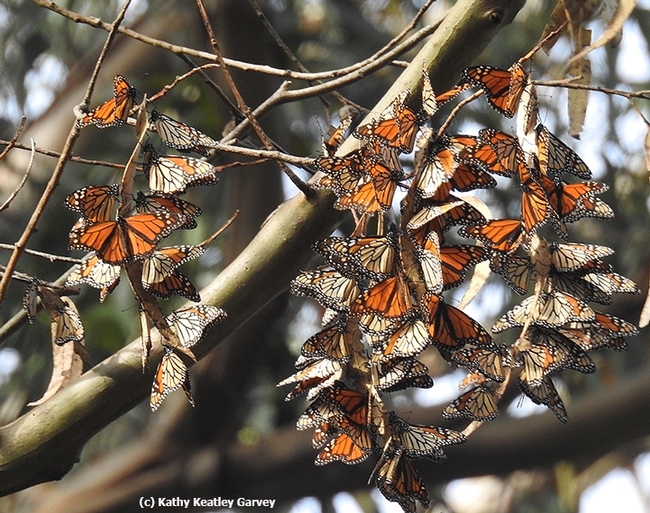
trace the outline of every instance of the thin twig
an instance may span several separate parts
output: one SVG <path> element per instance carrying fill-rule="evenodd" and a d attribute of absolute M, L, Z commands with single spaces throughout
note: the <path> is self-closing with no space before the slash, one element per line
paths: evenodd
<path fill-rule="evenodd" d="M 50 289 L 58 295 L 78 295 L 80 291 L 79 287 L 61 285 L 55 282 L 48 282 L 18 271 L 14 271 L 12 279 L 26 283 L 33 283 L 36 278 L 38 285 L 42 285 Z M 0 272 L 4 272 L 6 268 L 0 264 Z"/>
<path fill-rule="evenodd" d="M 550 32 L 535 45 L 527 54 L 520 58 L 517 62 L 521 64 L 530 59 L 549 41 L 563 30 L 569 21 L 565 21 L 559 26 L 554 30 Z"/>
<path fill-rule="evenodd" d="M 309 73 L 309 71 L 293 53 L 290 49 L 284 42 L 263 12 L 256 0 L 249 0 L 249 2 L 255 11 L 258 17 L 278 46 L 285 54 L 296 66 L 302 73 Z M 361 107 L 345 97 L 340 93 L 335 91 L 330 94 L 342 104 L 352 106 L 358 109 L 362 108 Z M 318 96 L 325 106 L 329 108 L 329 104 L 325 98 L 321 96 Z M 308 85 L 314 85 L 315 82 L 321 82 L 319 81 L 308 81 Z"/>
<path fill-rule="evenodd" d="M 568 79 L 553 81 L 541 81 L 535 80 L 530 82 L 536 86 L 551 87 L 557 87 L 573 89 L 577 89 L 593 91 L 611 95 L 621 96 L 629 100 L 635 98 L 646 99 L 650 99 L 650 90 L 644 90 L 633 92 L 607 88 L 603 87 L 586 84 L 573 83 L 577 79 L 573 77 Z"/>
<path fill-rule="evenodd" d="M 35 155 L 35 151 L 34 150 L 35 144 L 33 139 L 30 139 L 32 149 L 29 162 L 21 181 L 16 188 L 5 201 L 0 207 L 0 212 L 6 209 L 24 186 L 27 180 L 32 169 Z"/>
<path fill-rule="evenodd" d="M 211 25 L 203 0 L 196 0 L 197 6 L 207 33 L 210 39 L 210 43 L 214 50 L 226 81 L 237 103 L 238 108 L 246 117 L 267 150 L 271 150 L 274 146 L 254 116 L 249 106 L 247 105 L 235 83 L 229 70 L 225 63 L 217 40 Z M 291 180 L 307 197 L 314 193 L 311 188 L 305 183 L 283 162 L 278 162 L 281 168 Z"/>
<path fill-rule="evenodd" d="M 123 170 L 125 166 L 121 164 L 91 159 L 70 155 L 68 161 L 91 165 L 93 165 Z M 61 154 L 51 150 L 40 148 L 36 146 L 34 150 L 37 154 L 41 154 L 49 157 L 60 158 Z M 13 147 L 21 150 L 32 151 L 29 146 L 19 143 L 15 143 Z M 0 140 L 0 145 L 8 145 L 12 141 Z"/>
<path fill-rule="evenodd" d="M 428 35 L 432 25 L 416 33 L 403 43 L 384 56 L 369 63 L 347 76 L 314 86 L 298 90 L 289 90 L 290 81 L 286 81 L 266 100 L 253 111 L 253 116 L 258 119 L 275 107 L 283 104 L 310 98 L 324 94 L 351 84 L 382 68 L 396 56 L 405 51 L 421 39 L 421 35 L 425 33 Z M 248 120 L 244 120 L 222 139 L 226 140 L 239 137 L 248 126 Z"/>
<path fill-rule="evenodd" d="M 23 251 L 24 253 L 44 258 L 52 262 L 58 261 L 71 263 L 78 264 L 84 261 L 81 259 L 47 253 L 26 248 L 24 248 Z M 0 243 L 0 249 L 11 250 L 15 250 L 15 245 Z"/>
<path fill-rule="evenodd" d="M 247 71 L 251 71 L 269 75 L 308 81 L 323 80 L 346 76 L 374 62 L 384 54 L 384 47 L 373 55 L 348 67 L 326 72 L 314 73 L 305 73 L 271 67 L 266 65 L 259 65 L 235 60 L 223 57 L 223 62 L 230 67 Z M 128 27 L 119 27 L 117 32 L 152 46 L 168 50 L 176 54 L 183 54 L 213 62 L 218 62 L 214 54 L 176 45 L 141 34 Z M 111 30 L 111 24 L 107 23 L 96 17 L 88 17 L 62 7 L 48 0 L 31 0 L 37 5 L 48 9 L 77 23 L 81 23 L 109 31 Z M 407 45 L 400 45 L 402 51 L 406 51 L 423 39 L 435 31 L 439 23 L 425 27 L 409 38 Z"/>
<path fill-rule="evenodd" d="M 464 106 L 478 98 L 483 94 L 483 90 L 479 90 L 474 93 L 470 96 L 463 100 L 458 103 L 450 113 L 445 121 L 438 130 L 436 135 L 436 139 L 442 137 L 449 126 L 455 117 L 458 113 Z"/>
<path fill-rule="evenodd" d="M 15 134 L 10 141 L 6 142 L 7 146 L 5 148 L 0 154 L 0 160 L 2 160 L 9 152 L 12 148 L 16 146 L 17 141 L 21 134 L 24 128 L 26 121 L 26 117 L 22 116 L 19 126 Z M 1 143 L 5 143 L 3 140 Z"/>
<path fill-rule="evenodd" d="M 81 103 L 86 106 L 88 105 L 96 82 L 103 62 L 110 46 L 117 34 L 116 30 L 122 22 L 128 8 L 131 0 L 126 0 L 125 3 L 112 26 L 107 39 L 98 58 L 97 62 L 90 79 L 86 93 Z"/>
<path fill-rule="evenodd" d="M 311 172 L 311 168 L 314 164 L 314 159 L 312 158 L 294 156 L 289 154 L 273 150 L 248 148 L 226 144 L 219 144 L 216 148 L 220 151 L 258 158 L 282 161 L 291 164 L 301 167 Z M 247 165 L 250 163 L 243 163 L 243 165 Z"/>
<path fill-rule="evenodd" d="M 79 134 L 79 129 L 75 121 L 64 145 L 61 155 L 44 191 L 24 231 L 17 243 L 7 264 L 7 268 L 0 282 L 0 303 L 2 303 L 5 297 L 7 288 L 11 280 L 11 276 L 26 245 L 34 232 L 47 204 L 58 184 L 63 171 L 71 153 L 74 144 Z M 124 5 L 112 26 L 99 59 L 96 64 L 93 76 L 96 76 L 106 54 L 106 51 L 117 34 L 120 25 L 126 13 L 131 0 L 126 0 Z M 90 83 L 85 98 L 90 97 L 92 83 Z"/>
<path fill-rule="evenodd" d="M 149 98 L 149 102 L 153 103 L 167 94 L 171 90 L 179 83 L 184 80 L 188 78 L 192 75 L 196 73 L 202 73 L 206 69 L 214 68 L 218 68 L 219 64 L 210 63 L 198 67 L 194 66 L 190 71 L 180 76 L 177 76 L 174 81 L 170 84 L 164 86 L 162 90 L 157 93 Z"/>
<path fill-rule="evenodd" d="M 227 105 L 233 116 L 238 123 L 245 119 L 244 115 L 230 99 L 220 86 L 209 77 L 205 71 L 199 68 L 199 74 L 204 80 L 207 85 L 214 90 L 222 101 Z M 188 56 L 181 54 L 180 56 L 182 60 L 192 68 L 197 68 L 196 64 Z"/>

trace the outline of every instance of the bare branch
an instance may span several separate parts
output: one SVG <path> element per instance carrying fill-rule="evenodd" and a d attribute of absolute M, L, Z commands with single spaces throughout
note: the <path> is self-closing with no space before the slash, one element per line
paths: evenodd
<path fill-rule="evenodd" d="M 5 201 L 0 207 L 0 212 L 8 208 L 13 199 L 14 199 L 25 184 L 28 178 L 33 165 L 35 153 L 35 144 L 33 139 L 30 139 L 31 146 L 31 150 L 30 159 L 22 179 L 16 188 Z M 23 125 L 21 122 L 21 128 Z M 25 119 L 23 116 L 23 121 Z"/>

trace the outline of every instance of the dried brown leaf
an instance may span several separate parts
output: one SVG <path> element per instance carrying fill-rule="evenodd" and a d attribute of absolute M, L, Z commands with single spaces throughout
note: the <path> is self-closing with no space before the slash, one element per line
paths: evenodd
<path fill-rule="evenodd" d="M 584 124 L 588 103 L 589 91 L 576 89 L 568 89 L 568 96 L 569 134 L 573 137 L 579 139 Z M 585 57 L 569 67 L 569 74 L 575 77 L 581 77 L 574 83 L 581 84 L 590 84 L 591 70 L 589 59 Z"/>
<path fill-rule="evenodd" d="M 89 368 L 88 355 L 88 349 L 83 345 L 83 341 L 73 341 L 60 345 L 54 342 L 57 335 L 57 329 L 56 322 L 53 322 L 51 327 L 52 337 L 53 369 L 49 385 L 41 398 L 36 401 L 28 403 L 28 406 L 36 406 L 44 402 L 73 381 Z M 66 307 L 78 312 L 73 302 L 67 298 L 62 298 L 62 301 L 66 303 Z"/>
<path fill-rule="evenodd" d="M 615 39 L 622 31 L 624 23 L 630 16 L 636 5 L 636 0 L 618 0 L 618 6 L 614 14 L 605 30 L 598 40 L 572 57 L 569 62 L 569 66 L 583 58 L 588 53 L 602 46 Z"/>

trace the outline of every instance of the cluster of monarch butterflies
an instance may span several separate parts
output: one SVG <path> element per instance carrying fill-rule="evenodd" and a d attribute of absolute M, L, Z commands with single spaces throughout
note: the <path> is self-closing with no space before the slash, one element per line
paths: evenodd
<path fill-rule="evenodd" d="M 200 295 L 188 278 L 178 270 L 179 266 L 200 256 L 216 234 L 200 244 L 159 247 L 159 243 L 175 230 L 196 228 L 200 207 L 178 197 L 189 187 L 216 184 L 218 170 L 206 160 L 187 156 L 168 156 L 159 154 L 150 144 L 144 146 L 142 171 L 148 180 L 149 192 L 125 193 L 122 184 L 115 184 L 84 187 L 67 196 L 64 206 L 81 216 L 70 232 L 70 249 L 92 252 L 69 275 L 66 285 L 70 286 L 85 283 L 100 290 L 101 301 L 118 286 L 122 267 L 133 262 L 141 263 L 141 284 L 143 289 L 164 300 L 177 295 L 199 303 Z M 184 348 L 190 348 L 200 340 L 207 327 L 224 319 L 227 313 L 217 307 L 201 304 L 175 310 L 165 319 Z M 102 128 L 124 125 L 128 121 L 137 92 L 121 75 L 114 77 L 114 97 L 77 120 L 78 128 L 93 125 Z M 205 156 L 218 143 L 196 129 L 154 110 L 149 118 L 160 138 L 168 146 L 183 152 L 194 152 Z M 163 356 L 155 374 L 150 397 L 150 408 L 155 411 L 169 393 L 182 388 L 193 405 L 188 370 L 182 359 L 171 347 L 165 346 Z M 39 297 L 58 324 L 56 342 L 60 344 L 73 340 L 81 340 L 84 335 L 83 325 L 78 314 L 59 298 L 35 282 L 28 287 L 25 305 L 35 304 L 35 297 Z M 150 323 L 145 311 L 141 308 L 141 321 L 143 344 L 143 368 L 145 367 L 150 347 Z"/>
<path fill-rule="evenodd" d="M 360 149 L 341 157 L 333 154 L 352 121 L 346 118 L 325 146 L 326 154 L 314 162 L 322 174 L 312 185 L 334 191 L 337 209 L 351 209 L 359 223 L 351 237 L 330 237 L 315 243 L 314 249 L 327 264 L 300 274 L 290 283 L 293 294 L 315 298 L 325 310 L 322 330 L 305 341 L 296 364 L 298 371 L 278 385 L 295 384 L 287 400 L 306 392 L 311 404 L 298 420 L 297 429 L 315 428 L 313 439 L 319 465 L 335 461 L 356 465 L 375 451 L 381 455 L 373 473 L 377 487 L 385 497 L 410 512 L 430 503 L 427 491 L 411 460 L 421 458 L 443 460 L 445 447 L 465 441 L 464 433 L 445 428 L 411 424 L 387 408 L 385 394 L 410 387 L 429 388 L 434 384 L 418 355 L 432 345 L 446 360 L 469 371 L 460 388 L 470 388 L 445 408 L 443 415 L 450 419 L 462 418 L 480 422 L 496 418 L 498 402 L 512 371 L 517 368 L 520 390 L 535 403 L 545 405 L 564 423 L 567 414 L 550 376 L 566 369 L 593 373 L 595 366 L 586 351 L 599 348 L 624 349 L 626 336 L 635 334 L 637 328 L 623 320 L 591 309 L 587 302 L 609 304 L 613 293 L 636 293 L 637 286 L 600 259 L 612 252 L 603 246 L 548 241 L 537 233 L 551 225 L 563 241 L 567 238 L 566 224 L 585 217 L 610 218 L 614 213 L 597 195 L 607 190 L 604 184 L 586 181 L 568 184 L 566 174 L 588 181 L 591 173 L 581 158 L 538 121 L 536 94 L 522 66 L 517 63 L 507 70 L 482 66 L 466 69 L 458 86 L 443 95 L 434 95 L 427 72 L 423 73 L 422 106 L 417 112 L 407 105 L 408 91 L 399 96 L 374 121 L 356 128 L 352 135 L 361 141 Z M 496 333 L 516 326 L 523 329 L 513 345 L 496 344 L 488 331 L 460 309 L 446 301 L 443 292 L 463 284 L 469 268 L 484 261 L 519 294 L 526 294 L 533 283 L 534 294 L 503 316 L 492 329 Z M 491 106 L 508 118 L 517 115 L 517 136 L 486 128 L 475 136 L 440 134 L 424 126 L 443 103 L 468 87 L 480 87 Z M 515 179 L 521 189 L 521 217 L 489 220 L 469 201 L 453 194 L 497 185 L 494 175 Z M 398 186 L 409 189 L 401 204 L 399 226 L 385 222 L 382 214 L 390 208 Z M 479 241 L 480 245 L 450 244 L 448 231 L 457 226 L 459 235 Z M 398 155 L 414 151 L 414 171 L 406 176 Z M 377 215 L 375 235 L 368 234 L 372 215 Z"/>

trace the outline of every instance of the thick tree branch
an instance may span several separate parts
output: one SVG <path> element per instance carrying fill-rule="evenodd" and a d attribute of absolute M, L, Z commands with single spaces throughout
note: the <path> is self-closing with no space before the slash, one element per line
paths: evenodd
<path fill-rule="evenodd" d="M 77 460 L 83 446 L 92 435 L 142 401 L 149 393 L 151 374 L 141 373 L 140 340 L 126 346 L 47 401 L 0 430 L 0 493 L 6 494 L 44 481 L 61 478 Z M 331 209 L 332 197 L 326 194 L 315 194 L 311 200 L 299 195 L 281 205 L 270 217 L 250 245 L 201 293 L 205 303 L 218 305 L 228 312 L 227 320 L 213 329 L 209 337 L 193 349 L 199 359 L 262 307 L 286 288 L 290 280 L 311 255 L 310 245 L 312 241 L 329 233 L 343 215 Z M 503 25 L 510 22 L 523 4 L 523 0 L 460 0 L 450 11 L 436 32 L 375 110 L 379 111 L 405 88 L 416 89 L 424 61 L 433 74 L 434 84 L 450 84 L 456 81 L 461 67 L 470 63 L 482 50 Z M 151 363 L 153 369 L 161 355 L 159 340 L 154 340 Z"/>

